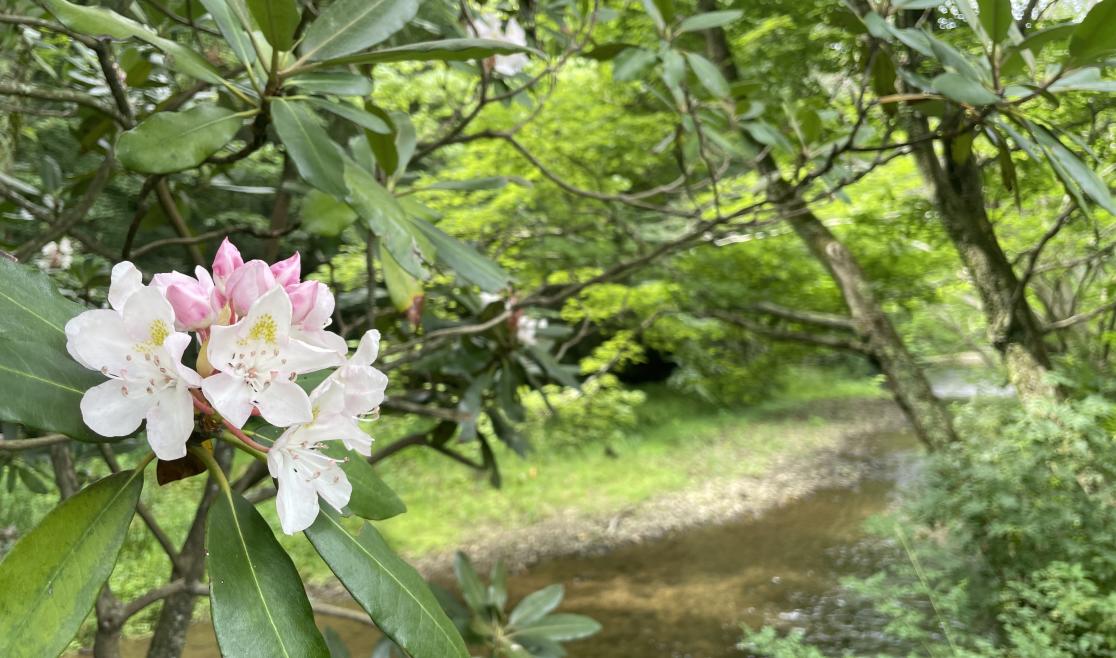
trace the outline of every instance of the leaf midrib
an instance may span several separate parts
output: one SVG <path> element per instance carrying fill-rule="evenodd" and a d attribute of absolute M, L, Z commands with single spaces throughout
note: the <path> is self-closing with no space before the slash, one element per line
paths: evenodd
<path fill-rule="evenodd" d="M 31 373 L 15 369 L 4 365 L 0 365 L 0 370 L 5 371 L 34 380 L 68 391 L 78 394 L 84 394 L 84 391 L 68 386 L 64 384 L 40 377 Z"/>
<path fill-rule="evenodd" d="M 392 571 L 385 566 L 381 560 L 371 553 L 350 533 L 341 526 L 333 516 L 327 513 L 321 513 L 325 518 L 340 531 L 342 535 L 358 547 L 361 552 L 367 555 L 369 559 L 376 563 L 383 573 L 387 574 L 418 606 L 426 615 L 450 645 L 454 645 L 453 639 L 437 621 L 435 617 L 425 605 L 412 593 L 410 589 L 396 577 Z"/>
<path fill-rule="evenodd" d="M 0 291 L 0 297 L 2 297 L 29 314 L 64 335 L 65 333 L 63 328 L 46 319 L 46 318 L 36 313 L 30 308 L 22 304 L 14 298 L 2 291 Z"/>
<path fill-rule="evenodd" d="M 312 59 L 313 55 L 320 51 L 327 45 L 331 43 L 358 22 L 362 20 L 370 13 L 384 4 L 385 0 L 379 0 L 369 4 L 364 12 L 360 13 L 349 22 L 345 24 L 311 50 L 303 54 L 301 59 Z"/>

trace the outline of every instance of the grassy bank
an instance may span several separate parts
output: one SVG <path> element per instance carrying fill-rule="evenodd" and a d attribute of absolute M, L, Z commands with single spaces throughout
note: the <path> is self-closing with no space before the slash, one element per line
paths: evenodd
<path fill-rule="evenodd" d="M 705 478 L 741 477 L 764 474 L 776 459 L 822 448 L 834 439 L 821 432 L 804 431 L 824 424 L 826 419 L 811 415 L 811 402 L 818 399 L 880 397 L 877 381 L 809 370 L 792 370 L 792 383 L 773 401 L 744 409 L 725 409 L 657 386 L 646 389 L 642 403 L 630 409 L 629 426 L 605 439 L 587 435 L 577 445 L 553 441 L 554 424 L 532 423 L 528 438 L 535 449 L 521 458 L 501 444 L 494 445 L 502 472 L 502 489 L 493 489 L 485 479 L 431 451 L 418 449 L 399 453 L 380 468 L 382 475 L 408 505 L 408 513 L 378 525 L 397 549 L 411 557 L 453 548 L 468 538 L 535 523 L 563 510 L 590 515 L 608 513 L 668 492 L 682 490 Z M 164 582 L 169 570 L 168 559 L 137 518 L 133 525 L 110 583 L 117 594 L 126 600 Z M 199 477 L 159 488 L 150 476 L 142 497 L 176 544 L 184 540 L 203 481 Z M 18 488 L 0 509 L 0 528 L 28 529 L 52 506 L 56 493 L 35 495 Z M 329 581 L 330 573 L 301 535 L 281 539 L 310 583 Z M 104 471 L 93 448 L 82 447 L 80 463 L 91 478 Z M 146 633 L 157 610 L 154 606 L 128 626 L 127 633 Z M 260 505 L 264 516 L 277 528 L 273 503 Z M 607 415 L 586 427 L 609 427 Z M 578 427 L 557 428 L 577 436 Z M 379 433 L 381 442 L 390 442 L 391 434 Z M 48 473 L 49 462 L 40 467 Z"/>

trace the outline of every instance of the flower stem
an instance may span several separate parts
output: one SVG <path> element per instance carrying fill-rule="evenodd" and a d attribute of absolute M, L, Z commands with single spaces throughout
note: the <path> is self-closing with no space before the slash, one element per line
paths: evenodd
<path fill-rule="evenodd" d="M 252 455 L 262 461 L 266 461 L 267 457 L 266 452 L 269 448 L 247 438 L 242 432 L 239 436 L 231 431 L 227 431 L 222 438 L 242 450 Z"/>
<path fill-rule="evenodd" d="M 226 496 L 231 495 L 230 485 L 224 472 L 213 456 L 211 452 L 202 447 L 194 446 L 188 446 L 188 451 L 203 462 L 206 465 L 207 469 L 217 482 L 219 486 Z"/>
<path fill-rule="evenodd" d="M 225 425 L 227 431 L 238 440 L 229 442 L 243 449 L 245 449 L 258 458 L 265 459 L 269 448 L 251 439 L 244 431 L 222 417 L 221 422 Z M 205 414 L 217 416 L 215 410 L 202 400 L 196 391 L 191 391 L 194 397 L 194 406 L 200 411 Z"/>

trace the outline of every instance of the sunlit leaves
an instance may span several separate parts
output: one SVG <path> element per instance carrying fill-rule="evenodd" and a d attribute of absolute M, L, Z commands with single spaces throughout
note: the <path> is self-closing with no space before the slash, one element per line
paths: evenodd
<path fill-rule="evenodd" d="M 165 174 L 196 167 L 227 144 L 237 132 L 241 124 L 241 116 L 230 110 L 214 105 L 201 105 L 181 112 L 157 112 L 132 129 L 121 134 L 117 142 L 117 155 L 121 163 L 133 171 L 152 174 Z"/>
<path fill-rule="evenodd" d="M 309 60 L 325 60 L 350 54 L 380 43 L 402 28 L 418 12 L 419 0 L 337 0 L 326 7 L 319 17 L 306 30 L 300 50 L 301 58 Z"/>
<path fill-rule="evenodd" d="M 227 492 L 218 496 L 207 518 L 206 545 L 210 582 L 210 597 L 214 630 L 223 656 L 240 658 L 245 657 L 273 658 L 277 656 L 316 658 L 329 658 L 329 650 L 315 625 L 311 608 L 295 566 L 255 508 L 238 494 Z"/>
<path fill-rule="evenodd" d="M 677 28 L 678 32 L 685 32 L 705 30 L 725 26 L 739 19 L 744 13 L 739 10 L 724 10 L 698 14 L 688 17 L 681 22 Z"/>
<path fill-rule="evenodd" d="M 323 64 L 369 64 L 408 61 L 461 61 L 487 58 L 498 55 L 508 55 L 523 52 L 533 52 L 530 48 L 519 46 L 510 42 L 487 39 L 447 39 L 438 41 L 415 43 L 327 60 Z"/>
<path fill-rule="evenodd" d="M 300 14 L 298 6 L 295 0 L 246 0 L 248 7 L 260 30 L 271 46 L 280 51 L 287 51 L 291 49 L 294 43 L 294 35 L 300 20 Z"/>
<path fill-rule="evenodd" d="M 702 85 L 713 95 L 722 98 L 730 96 L 728 84 L 723 75 L 716 65 L 704 57 L 695 53 L 687 52 L 685 56 L 688 63 Z"/>
<path fill-rule="evenodd" d="M 932 80 L 933 87 L 940 93 L 950 99 L 958 102 L 974 106 L 991 105 L 1000 102 L 1001 98 L 991 91 L 984 87 L 978 82 L 957 73 L 943 73 Z"/>
<path fill-rule="evenodd" d="M 979 7 L 980 11 L 979 18 L 982 26 L 992 40 L 997 43 L 1001 42 L 1007 37 L 1009 28 L 1014 22 L 1010 0 L 979 0 Z"/>
<path fill-rule="evenodd" d="M 101 587 L 112 571 L 136 507 L 143 484 L 143 471 L 126 471 L 107 477 L 76 494 L 51 511 L 36 528 L 22 538 L 0 563 L 0 656 L 57 656 L 66 648 L 93 606 Z"/>
<path fill-rule="evenodd" d="M 1069 52 L 1073 61 L 1080 63 L 1096 61 L 1105 56 L 1116 52 L 1116 29 L 1112 26 L 1116 25 L 1116 0 L 1100 0 L 1089 12 L 1074 31 L 1069 43 Z"/>

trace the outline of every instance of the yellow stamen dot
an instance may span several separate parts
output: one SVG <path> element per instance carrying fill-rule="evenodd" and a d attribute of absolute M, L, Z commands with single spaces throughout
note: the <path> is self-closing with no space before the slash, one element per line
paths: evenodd
<path fill-rule="evenodd" d="M 270 314 L 262 316 L 251 329 L 249 333 L 249 338 L 256 341 L 263 341 L 270 344 L 276 344 L 277 324 L 272 316 Z"/>
<path fill-rule="evenodd" d="M 165 340 L 171 333 L 170 327 L 163 320 L 155 320 L 150 327 L 150 341 L 154 346 L 162 345 Z"/>

